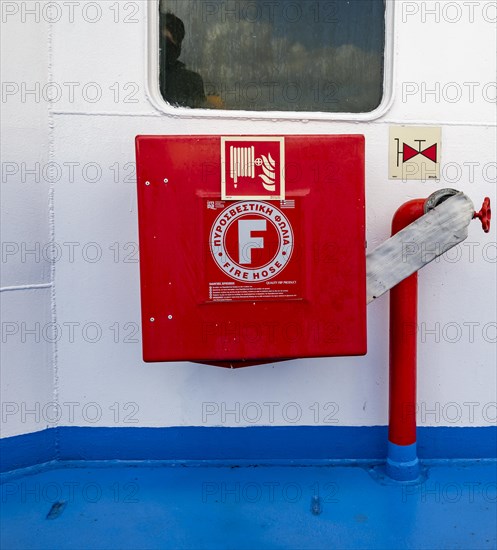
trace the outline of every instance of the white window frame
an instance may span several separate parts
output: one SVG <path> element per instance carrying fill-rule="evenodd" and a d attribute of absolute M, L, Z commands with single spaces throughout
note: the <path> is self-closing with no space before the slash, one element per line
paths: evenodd
<path fill-rule="evenodd" d="M 386 0 L 385 23 L 385 41 L 383 87 L 383 96 L 380 105 L 374 110 L 366 113 L 303 111 L 261 111 L 189 108 L 171 106 L 162 96 L 160 91 L 158 34 L 159 34 L 159 0 L 153 0 L 148 3 L 147 63 L 148 69 L 148 95 L 153 106 L 160 112 L 169 116 L 192 118 L 211 118 L 265 120 L 269 119 L 296 120 L 296 114 L 300 120 L 370 121 L 375 120 L 385 115 L 392 105 L 393 101 L 394 45 L 394 24 L 395 0 Z"/>

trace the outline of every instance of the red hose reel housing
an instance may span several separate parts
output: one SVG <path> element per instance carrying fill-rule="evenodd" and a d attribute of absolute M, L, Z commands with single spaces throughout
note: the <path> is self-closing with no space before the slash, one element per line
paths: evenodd
<path fill-rule="evenodd" d="M 364 137 L 359 135 L 338 136 L 138 136 L 136 140 L 142 315 L 143 355 L 145 361 L 195 361 L 231 367 L 302 357 L 362 355 L 366 353 L 365 201 L 364 192 Z"/>

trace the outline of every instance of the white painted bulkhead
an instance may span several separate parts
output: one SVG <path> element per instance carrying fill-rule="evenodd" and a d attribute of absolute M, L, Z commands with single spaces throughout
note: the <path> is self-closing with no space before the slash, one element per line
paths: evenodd
<path fill-rule="evenodd" d="M 375 426 L 388 423 L 388 294 L 368 307 L 368 353 L 365 357 L 306 359 L 236 370 L 221 369 L 192 363 L 144 364 L 141 358 L 137 211 L 134 172 L 134 137 L 139 134 L 323 134 L 362 133 L 366 138 L 367 249 L 371 250 L 388 238 L 393 211 L 408 199 L 427 196 L 442 187 L 455 187 L 468 195 L 479 209 L 485 195 L 496 201 L 495 2 L 446 2 L 397 1 L 389 4 L 394 22 L 387 30 L 393 43 L 390 103 L 373 120 L 330 115 L 296 115 L 207 113 L 158 107 L 149 86 L 149 2 L 129 2 L 138 9 L 129 21 L 107 1 L 79 3 L 71 20 L 66 8 L 58 21 L 6 11 L 5 6 L 21 2 L 2 2 L 2 82 L 18 83 L 20 90 L 3 87 L 2 106 L 2 385 L 2 438 L 55 426 L 192 426 L 311 425 Z M 487 236 L 473 221 L 467 241 L 423 270 L 420 276 L 418 379 L 419 424 L 437 426 L 488 426 L 496 423 L 496 250 L 495 225 Z M 442 181 L 393 181 L 388 179 L 389 127 L 398 124 L 442 126 Z M 30 89 L 50 83 L 63 93 L 58 97 L 21 93 L 22 82 Z M 101 16 L 93 22 L 83 16 L 84 4 L 97 4 Z M 56 252 L 53 262 L 47 250 L 51 243 Z M 49 162 L 54 176 L 42 173 Z M 39 245 L 41 254 L 25 254 Z"/>

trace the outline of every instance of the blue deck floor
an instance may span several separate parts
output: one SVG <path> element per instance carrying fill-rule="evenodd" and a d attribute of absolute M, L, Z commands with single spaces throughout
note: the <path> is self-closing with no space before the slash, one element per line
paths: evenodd
<path fill-rule="evenodd" d="M 123 549 L 162 548 L 201 549 L 208 548 L 251 549 L 274 548 L 297 549 L 479 549 L 495 549 L 497 545 L 497 464 L 494 460 L 474 461 L 436 461 L 424 464 L 426 477 L 420 484 L 402 485 L 384 480 L 381 466 L 362 465 L 298 466 L 258 466 L 173 465 L 165 463 L 68 463 L 28 469 L 8 474 L 3 478 L 1 517 L 1 549 Z"/>

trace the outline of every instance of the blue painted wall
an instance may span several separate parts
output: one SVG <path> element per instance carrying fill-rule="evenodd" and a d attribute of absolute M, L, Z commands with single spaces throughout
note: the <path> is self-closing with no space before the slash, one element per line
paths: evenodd
<path fill-rule="evenodd" d="M 381 460 L 386 457 L 388 428 L 384 426 L 366 427 L 340 427 L 304 426 L 282 427 L 267 427 L 229 428 L 219 427 L 113 428 L 60 427 L 0 440 L 0 470 L 5 471 L 54 460 L 221 460 L 306 460 L 351 459 Z M 472 428 L 418 427 L 418 450 L 420 458 L 497 458 L 497 426 Z"/>

